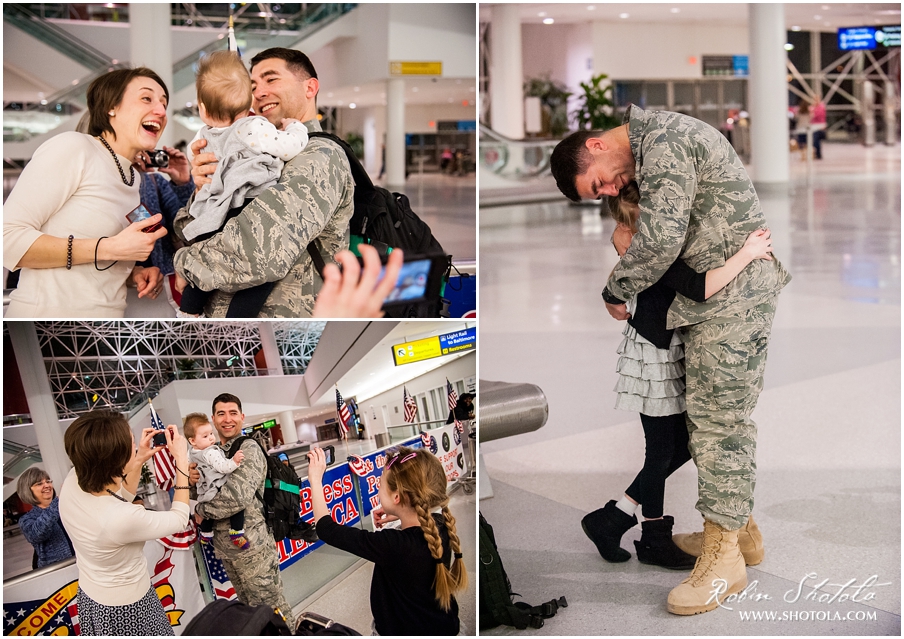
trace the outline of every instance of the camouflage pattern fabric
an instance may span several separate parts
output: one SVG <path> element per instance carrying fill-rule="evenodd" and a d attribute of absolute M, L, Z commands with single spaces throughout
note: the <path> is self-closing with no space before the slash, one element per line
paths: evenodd
<path fill-rule="evenodd" d="M 773 297 L 732 317 L 718 318 L 682 329 L 685 340 L 687 422 L 690 439 L 689 447 L 698 471 L 698 501 L 696 506 L 705 518 L 731 530 L 742 528 L 752 511 L 756 466 L 756 425 L 750 417 L 762 389 L 768 342 L 777 299 Z"/>
<path fill-rule="evenodd" d="M 326 262 L 349 245 L 349 222 L 353 212 L 354 185 L 347 159 L 341 148 L 329 140 L 318 138 L 310 141 L 305 149 L 284 167 L 278 183 L 261 194 L 236 217 L 228 221 L 220 232 L 210 238 L 177 251 L 174 260 L 175 269 L 189 282 L 204 291 L 214 291 L 204 312 L 210 317 L 225 317 L 233 293 L 267 282 L 277 282 L 258 316 L 263 317 L 310 317 L 316 296 L 322 282 L 305 247 L 312 239 Z M 189 213 L 191 202 L 177 214 L 174 225 L 177 236 L 184 241 L 181 231 L 193 219 Z M 303 123 L 309 131 L 321 131 L 320 123 L 315 120 Z"/>
<path fill-rule="evenodd" d="M 290 628 L 294 628 L 294 618 L 291 607 L 285 598 L 279 569 L 277 552 L 274 540 L 266 525 L 263 515 L 261 498 L 263 494 L 267 463 L 260 446 L 255 441 L 247 440 L 240 446 L 246 458 L 231 475 L 214 500 L 196 505 L 196 512 L 206 518 L 215 519 L 213 545 L 217 556 L 222 562 L 240 601 L 249 605 L 265 604 L 273 608 L 278 608 L 287 619 Z M 232 514 L 245 509 L 245 535 L 250 547 L 243 551 L 232 543 L 229 534 L 229 518 Z M 224 451 L 229 451 L 234 438 L 223 445 Z"/>
<path fill-rule="evenodd" d="M 646 111 L 632 105 L 625 114 L 631 147 L 636 162 L 635 177 L 640 188 L 640 213 L 638 229 L 627 252 L 620 260 L 607 283 L 608 291 L 619 299 L 627 300 L 655 283 L 678 257 L 699 273 L 723 266 L 726 260 L 740 249 L 750 233 L 767 225 L 760 203 L 745 168 L 727 139 L 716 129 L 696 119 L 675 113 Z M 717 317 L 730 316 L 770 298 L 791 280 L 778 258 L 771 260 L 755 260 L 721 291 L 700 304 L 678 294 L 669 311 L 668 329 L 691 324 Z"/>

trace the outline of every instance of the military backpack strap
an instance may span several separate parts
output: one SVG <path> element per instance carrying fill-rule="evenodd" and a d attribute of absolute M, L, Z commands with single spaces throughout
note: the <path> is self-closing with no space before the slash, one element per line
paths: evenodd
<path fill-rule="evenodd" d="M 307 246 L 306 250 L 310 256 L 317 272 L 323 281 L 323 276 L 325 265 L 323 258 L 319 250 L 315 245 L 313 239 Z"/>
<path fill-rule="evenodd" d="M 246 435 L 241 435 L 233 441 L 229 451 L 224 454 L 228 459 L 232 459 L 235 454 L 239 451 L 243 443 L 247 440 L 254 441 L 260 448 L 264 454 L 265 462 L 265 489 L 269 481 L 267 474 L 266 460 L 268 455 L 261 444 L 255 439 Z M 262 495 L 256 489 L 255 494 L 261 502 L 264 507 L 264 518 L 266 521 L 266 506 Z"/>

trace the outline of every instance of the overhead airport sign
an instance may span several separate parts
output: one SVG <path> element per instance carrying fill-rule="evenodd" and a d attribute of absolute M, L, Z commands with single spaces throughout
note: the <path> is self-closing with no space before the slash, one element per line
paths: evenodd
<path fill-rule="evenodd" d="M 471 327 L 463 330 L 392 346 L 394 362 L 397 366 L 476 349 L 476 327 Z"/>
<path fill-rule="evenodd" d="M 900 25 L 887 26 L 875 27 L 870 26 L 842 28 L 838 29 L 838 48 L 843 51 L 856 50 L 873 50 L 879 47 L 901 47 Z"/>
<path fill-rule="evenodd" d="M 390 74 L 394 76 L 435 76 L 442 75 L 442 61 L 427 62 L 405 61 L 390 61 Z"/>

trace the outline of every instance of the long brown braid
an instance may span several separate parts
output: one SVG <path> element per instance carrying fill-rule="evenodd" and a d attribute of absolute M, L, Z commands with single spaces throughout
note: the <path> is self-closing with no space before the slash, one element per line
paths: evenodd
<path fill-rule="evenodd" d="M 390 456 L 389 461 L 383 472 L 383 480 L 391 491 L 399 493 L 402 504 L 412 507 L 415 511 L 432 556 L 436 561 L 436 576 L 433 584 L 436 598 L 442 609 L 447 612 L 450 608 L 453 594 L 467 587 L 467 572 L 461 557 L 460 541 L 455 530 L 455 520 L 448 508 L 449 499 L 446 492 L 447 480 L 441 464 L 438 459 L 427 450 L 399 447 L 397 456 Z M 453 554 L 452 570 L 442 561 L 443 553 L 442 539 L 435 520 L 430 511 L 441 506 Z"/>

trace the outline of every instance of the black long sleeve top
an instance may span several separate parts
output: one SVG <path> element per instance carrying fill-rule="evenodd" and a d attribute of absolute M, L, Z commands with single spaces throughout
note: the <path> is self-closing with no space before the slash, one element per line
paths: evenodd
<path fill-rule="evenodd" d="M 370 602 L 376 630 L 380 635 L 438 635 L 453 636 L 459 633 L 458 605 L 453 596 L 449 612 L 443 612 L 436 599 L 433 584 L 436 574 L 436 563 L 431 554 L 426 540 L 420 527 L 369 532 L 355 527 L 338 525 L 330 516 L 323 516 L 316 522 L 317 534 L 324 542 L 375 563 L 370 594 Z M 443 560 L 448 566 L 451 559 L 451 548 L 443 516 L 434 514 L 444 549 Z"/>
<path fill-rule="evenodd" d="M 637 304 L 635 312 L 628 322 L 639 334 L 661 349 L 669 348 L 674 331 L 666 328 L 668 310 L 678 292 L 695 302 L 705 302 L 705 273 L 698 273 L 678 258 L 657 282 L 637 295 Z"/>

